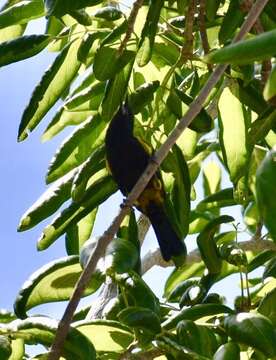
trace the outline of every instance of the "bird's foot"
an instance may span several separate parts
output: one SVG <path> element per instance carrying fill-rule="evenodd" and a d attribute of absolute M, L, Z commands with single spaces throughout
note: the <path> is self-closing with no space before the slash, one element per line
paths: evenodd
<path fill-rule="evenodd" d="M 127 208 L 131 208 L 131 204 L 129 202 L 128 198 L 124 198 L 122 203 L 120 205 L 121 210 L 122 209 Z"/>

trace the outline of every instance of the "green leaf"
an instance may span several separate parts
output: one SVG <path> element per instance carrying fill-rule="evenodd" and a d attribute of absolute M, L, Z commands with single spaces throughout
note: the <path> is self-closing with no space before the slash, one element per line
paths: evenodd
<path fill-rule="evenodd" d="M 44 6 L 42 0 L 37 0 L 33 1 L 25 0 L 18 3 L 5 9 L 0 12 L 0 29 L 8 27 L 12 25 L 21 24 L 27 23 L 28 21 L 44 16 Z"/>
<path fill-rule="evenodd" d="M 90 87 L 86 88 L 83 90 L 79 92 L 70 98 L 65 102 L 64 107 L 67 111 L 73 111 L 77 112 L 82 111 L 90 111 L 92 110 L 97 111 L 99 107 L 104 93 L 105 85 L 104 81 L 99 83 L 94 84 Z"/>
<path fill-rule="evenodd" d="M 72 186 L 71 195 L 73 200 L 79 202 L 84 195 L 90 179 L 91 177 L 101 170 L 105 168 L 106 164 L 105 163 L 105 150 L 104 146 L 98 146 L 88 159 L 79 167 L 74 177 Z"/>
<path fill-rule="evenodd" d="M 232 38 L 235 32 L 242 23 L 244 18 L 245 14 L 240 8 L 240 4 L 239 0 L 232 0 L 229 4 L 229 6 L 225 15 L 219 31 L 219 35 L 218 35 L 220 44 L 223 44 Z"/>
<path fill-rule="evenodd" d="M 274 289 L 267 293 L 261 301 L 257 309 L 259 313 L 267 317 L 273 324 L 275 328 L 276 324 L 276 288 L 274 288 Z"/>
<path fill-rule="evenodd" d="M 18 231 L 24 231 L 29 229 L 33 227 L 45 219 L 50 216 L 66 201 L 70 198 L 72 183 L 75 173 L 75 171 L 66 175 L 60 179 L 56 182 L 42 194 L 38 200 L 26 211 L 20 220 L 18 227 Z"/>
<path fill-rule="evenodd" d="M 202 318 L 206 316 L 209 316 L 221 314 L 232 314 L 233 310 L 228 307 L 224 305 L 218 304 L 198 304 L 188 308 L 184 308 L 180 311 L 175 314 L 162 323 L 162 328 L 166 329 L 164 330 L 169 330 L 174 328 L 181 320 L 191 320 L 195 321 Z"/>
<path fill-rule="evenodd" d="M 105 130 L 106 125 L 101 116 L 97 115 L 96 116 L 88 118 L 85 122 L 75 129 L 71 135 L 64 141 L 52 160 L 48 170 L 46 181 L 50 183 L 56 180 L 85 161 L 97 147 L 103 143 Z"/>
<path fill-rule="evenodd" d="M 268 101 L 273 100 L 273 99 L 276 95 L 275 89 L 276 85 L 276 69 L 274 68 L 271 72 L 265 86 L 264 91 L 264 97 L 266 101 Z"/>
<path fill-rule="evenodd" d="M 105 81 L 112 78 L 119 72 L 129 63 L 134 59 L 135 53 L 134 51 L 126 50 L 121 54 L 119 54 L 117 49 L 106 46 L 100 47 L 95 56 L 95 59 L 93 64 L 93 68 L 96 78 L 101 81 Z"/>
<path fill-rule="evenodd" d="M 229 342 L 220 346 L 214 355 L 213 360 L 240 360 L 240 349 L 237 343 L 233 342 Z"/>
<path fill-rule="evenodd" d="M 17 340 L 12 340 L 11 343 L 12 352 L 8 360 L 22 360 L 25 352 L 24 343 L 23 339 L 15 339 Z"/>
<path fill-rule="evenodd" d="M 110 176 L 104 176 L 97 179 L 90 185 L 82 199 L 79 203 L 71 203 L 71 205 L 60 213 L 43 231 L 42 234 L 38 240 L 37 246 L 38 250 L 44 250 L 48 247 L 57 239 L 63 234 L 67 231 L 68 227 L 78 222 L 82 218 L 84 217 L 108 198 L 118 189 L 116 185 Z"/>
<path fill-rule="evenodd" d="M 224 161 L 228 168 L 230 175 L 230 179 L 235 185 L 239 179 L 243 176 L 248 164 L 248 159 L 249 157 L 247 147 L 248 126 L 244 111 L 243 105 L 239 101 L 231 92 L 229 88 L 225 88 L 221 96 L 218 104 L 219 110 L 219 131 L 220 143 L 222 150 Z"/>
<path fill-rule="evenodd" d="M 96 320 L 90 321 L 84 320 L 72 324 L 75 328 L 89 339 L 93 343 L 98 354 L 105 353 L 111 357 L 113 353 L 119 354 L 125 351 L 125 349 L 134 341 L 133 335 L 128 327 L 116 321 L 104 320 Z"/>
<path fill-rule="evenodd" d="M 119 9 L 114 6 L 106 6 L 101 8 L 100 8 L 92 15 L 96 18 L 105 19 L 103 20 L 111 21 L 115 21 L 119 19 L 123 16 L 123 14 Z"/>
<path fill-rule="evenodd" d="M 28 310 L 38 305 L 57 301 L 68 300 L 72 294 L 75 285 L 82 271 L 79 261 L 79 256 L 71 256 L 69 257 L 61 258 L 53 261 L 44 266 L 31 275 L 29 279 L 24 284 L 18 294 L 14 306 L 16 315 L 20 318 L 25 318 Z M 98 273 L 94 273 L 90 283 L 83 295 L 86 296 L 96 291 L 103 281 L 104 280 Z"/>
<path fill-rule="evenodd" d="M 196 208 L 197 211 L 202 211 L 209 210 L 214 208 L 218 208 L 232 206 L 237 204 L 233 196 L 233 188 L 226 188 L 206 197 L 205 199 L 198 203 L 197 207 Z"/>
<path fill-rule="evenodd" d="M 147 308 L 153 311 L 158 315 L 160 311 L 160 306 L 158 298 L 155 295 L 150 288 L 146 283 L 138 274 L 132 271 L 127 274 L 116 275 L 115 278 L 116 283 L 120 286 L 121 289 L 124 289 L 125 294 L 131 299 L 135 306 L 144 307 L 142 308 Z"/>
<path fill-rule="evenodd" d="M 193 277 L 200 276 L 202 275 L 205 268 L 204 262 L 200 261 L 199 262 L 192 264 L 185 264 L 181 267 L 174 270 L 168 278 L 165 285 L 164 293 L 164 297 L 168 298 L 172 292 L 181 282 L 191 278 Z"/>
<path fill-rule="evenodd" d="M 204 191 L 205 197 L 215 193 L 220 190 L 221 178 L 221 170 L 217 163 L 215 161 L 211 161 L 206 164 L 204 164 L 203 173 L 203 181 Z"/>
<path fill-rule="evenodd" d="M 209 358 L 202 356 L 188 348 L 181 345 L 177 343 L 175 338 L 171 336 L 168 336 L 171 334 L 161 334 L 155 341 L 158 348 L 162 350 L 162 352 L 169 355 L 169 356 L 173 356 L 173 359 L 184 360 L 208 360 Z"/>
<path fill-rule="evenodd" d="M 262 61 L 274 56 L 276 52 L 276 30 L 272 30 L 255 36 L 255 37 L 245 40 L 240 41 L 236 43 L 210 53 L 205 57 L 205 60 L 210 63 L 227 63 L 243 65 L 244 64 L 249 64 L 255 61 Z"/>
<path fill-rule="evenodd" d="M 30 345 L 42 344 L 48 348 L 52 345 L 57 331 L 58 323 L 56 320 L 45 317 L 29 317 L 31 318 L 16 322 L 11 330 L 16 338 L 24 338 L 25 342 Z M 96 353 L 93 345 L 88 338 L 76 329 L 71 327 L 65 341 L 63 349 L 63 356 L 65 356 L 67 360 L 88 360 L 86 359 L 96 360 Z"/>
<path fill-rule="evenodd" d="M 27 24 L 21 24 L 17 25 L 13 25 L 2 29 L 0 29 L 0 43 L 3 42 L 7 42 L 22 36 L 26 28 Z"/>
<path fill-rule="evenodd" d="M 68 227 L 65 238 L 65 242 L 66 250 L 68 255 L 72 255 L 79 254 L 81 248 L 86 241 L 90 238 L 94 225 L 97 213 L 97 207 L 87 215 L 81 219 L 78 223 Z"/>
<path fill-rule="evenodd" d="M 21 141 L 27 138 L 29 132 L 31 132 L 38 124 L 44 116 L 63 94 L 75 76 L 81 64 L 77 59 L 77 53 L 81 40 L 76 40 L 64 48 L 47 71 L 44 74 L 40 82 L 36 87 L 27 106 L 24 111 L 19 128 L 18 140 Z"/>
<path fill-rule="evenodd" d="M 137 87 L 133 93 L 129 95 L 128 99 L 128 103 L 130 108 L 133 113 L 133 114 L 137 114 L 143 110 L 145 106 L 153 100 L 154 92 L 158 89 L 159 85 L 159 81 L 153 81 L 152 82 L 141 84 L 138 88 Z"/>
<path fill-rule="evenodd" d="M 153 333 L 153 334 L 157 334 L 161 332 L 160 320 L 156 313 L 151 310 L 147 308 L 134 306 L 129 306 L 118 314 L 119 321 L 131 328 L 142 330 Z"/>
<path fill-rule="evenodd" d="M 124 98 L 127 88 L 133 65 L 133 62 L 131 62 L 120 71 L 113 79 L 109 80 L 106 89 L 104 97 L 102 104 L 102 116 L 106 122 L 110 121 L 113 117 L 117 111 Z"/>
<path fill-rule="evenodd" d="M 220 245 L 219 249 L 219 253 L 222 259 L 223 259 L 229 263 L 236 266 L 242 266 L 246 267 L 248 263 L 247 260 L 246 254 L 237 243 L 233 241 L 234 242 L 228 242 Z"/>
<path fill-rule="evenodd" d="M 0 309 L 0 323 L 8 323 L 16 319 L 16 318 L 15 314 L 5 309 Z"/>
<path fill-rule="evenodd" d="M 201 256 L 209 271 L 209 273 L 219 273 L 221 268 L 222 264 L 214 238 L 214 234 L 218 229 L 221 224 L 230 222 L 235 220 L 232 216 L 223 215 L 217 218 L 216 218 L 209 223 L 197 237 L 197 244 L 200 251 Z"/>
<path fill-rule="evenodd" d="M 107 248 L 105 253 L 104 266 L 105 268 L 101 270 L 111 274 L 116 273 L 121 274 L 129 271 L 133 269 L 137 263 L 139 254 L 135 245 L 131 242 L 127 240 L 120 238 L 114 238 Z M 94 250 L 98 238 L 92 238 L 91 240 L 87 241 L 84 245 L 81 250 L 80 257 L 80 262 L 83 268 L 86 267 L 91 254 Z"/>
<path fill-rule="evenodd" d="M 193 322 L 194 321 L 188 320 L 183 320 L 178 323 L 176 328 L 178 340 L 180 344 L 188 348 L 201 355 L 208 356 L 206 357 L 212 358 L 212 356 L 215 352 L 218 347 L 218 344 L 214 332 L 206 326 L 198 325 Z"/>
<path fill-rule="evenodd" d="M 174 289 L 168 294 L 167 299 L 170 302 L 178 302 L 180 297 L 185 293 L 185 291 L 193 285 L 198 285 L 199 281 L 200 281 L 200 277 L 191 277 L 191 278 L 184 280 L 178 283 Z"/>
<path fill-rule="evenodd" d="M 79 0 L 75 1 L 67 0 L 45 0 L 45 7 L 47 11 L 47 16 L 49 17 L 53 15 L 57 17 L 61 17 L 66 14 L 71 12 L 71 11 L 80 9 L 84 8 L 88 6 L 93 6 L 98 4 L 102 2 L 102 0 Z"/>
<path fill-rule="evenodd" d="M 48 125 L 43 134 L 41 138 L 42 142 L 48 141 L 58 134 L 66 127 L 70 125 L 78 125 L 88 119 L 91 114 L 93 114 L 92 111 L 66 111 L 66 110 L 63 106 L 58 109 L 58 110 L 52 120 Z"/>
<path fill-rule="evenodd" d="M 263 353 L 269 357 L 275 356 L 275 345 L 276 337 L 273 326 L 270 320 L 264 316 L 259 314 L 247 313 L 239 313 L 239 314 L 226 317 L 224 321 L 224 325 L 227 333 L 234 341 L 245 344 L 263 352 Z"/>
<path fill-rule="evenodd" d="M 276 278 L 276 258 L 274 255 L 269 262 L 265 265 L 265 269 L 263 275 L 263 279 L 270 278 L 268 277 L 272 277 Z"/>
<path fill-rule="evenodd" d="M 0 356 L 1 360 L 7 360 L 9 359 L 11 354 L 12 354 L 12 350 L 10 341 L 9 341 L 8 337 L 0 335 Z"/>
<path fill-rule="evenodd" d="M 157 0 L 150 3 L 148 12 L 142 32 L 141 37 L 139 44 L 139 49 L 137 55 L 137 62 L 140 67 L 145 66 L 150 60 L 152 55 L 155 37 L 158 29 L 158 23 L 160 15 L 161 10 L 164 4 L 164 0 Z"/>
<path fill-rule="evenodd" d="M 19 61 L 20 61 L 33 56 L 40 52 L 49 44 L 51 40 L 51 36 L 45 35 L 27 35 L 29 36 L 24 36 L 5 42 L 0 43 L 0 67 Z"/>
<path fill-rule="evenodd" d="M 274 150 L 272 149 L 267 155 L 260 165 L 257 171 L 256 178 L 256 187 L 257 203 L 259 211 L 263 219 L 265 225 L 269 231 L 271 236 L 274 241 L 276 241 L 276 224 L 274 215 L 276 212 L 276 204 L 275 200 L 276 192 L 275 184 L 276 172 L 276 149 Z"/>

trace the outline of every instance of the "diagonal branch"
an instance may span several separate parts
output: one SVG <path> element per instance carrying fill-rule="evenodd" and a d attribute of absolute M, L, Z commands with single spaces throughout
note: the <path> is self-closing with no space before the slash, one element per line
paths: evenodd
<path fill-rule="evenodd" d="M 65 340 L 70 328 L 70 324 L 83 292 L 90 280 L 91 276 L 95 270 L 99 258 L 104 255 L 105 249 L 117 232 L 122 221 L 129 211 L 129 208 L 139 196 L 166 156 L 173 145 L 184 130 L 192 121 L 200 111 L 211 90 L 218 82 L 228 65 L 217 66 L 198 96 L 193 102 L 187 112 L 179 122 L 175 129 L 171 133 L 164 144 L 157 151 L 153 161 L 151 161 L 129 195 L 127 201 L 122 207 L 119 213 L 114 219 L 111 225 L 104 233 L 99 240 L 90 258 L 86 267 L 80 277 L 62 318 L 57 329 L 56 336 L 51 348 L 49 355 L 48 360 L 59 360 Z M 268 0 L 257 0 L 252 7 L 237 36 L 235 37 L 234 42 L 241 40 L 250 29 L 256 21 Z"/>

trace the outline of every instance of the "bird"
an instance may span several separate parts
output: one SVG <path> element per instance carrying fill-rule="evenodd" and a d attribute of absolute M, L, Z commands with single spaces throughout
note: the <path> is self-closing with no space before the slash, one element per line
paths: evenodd
<path fill-rule="evenodd" d="M 117 112 L 110 122 L 106 132 L 105 142 L 107 166 L 112 176 L 118 187 L 125 197 L 129 194 L 149 163 L 152 155 L 149 150 L 141 140 L 134 136 L 134 116 L 127 102 L 122 103 Z M 163 259 L 167 261 L 173 260 L 176 266 L 183 264 L 186 254 L 186 246 L 175 230 L 165 211 L 165 192 L 160 173 L 157 172 L 151 179 L 134 204 L 137 209 L 149 218 L 157 239 Z"/>

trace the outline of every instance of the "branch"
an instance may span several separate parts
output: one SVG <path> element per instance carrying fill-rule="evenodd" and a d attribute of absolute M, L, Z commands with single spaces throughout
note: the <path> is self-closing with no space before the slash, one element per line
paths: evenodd
<path fill-rule="evenodd" d="M 200 33 L 204 55 L 206 55 L 209 53 L 210 49 L 206 29 L 205 14 L 206 16 L 206 0 L 200 0 L 199 5 L 199 25 Z M 207 64 L 208 70 L 211 71 L 213 67 L 212 66 L 211 64 Z"/>
<path fill-rule="evenodd" d="M 132 190 L 122 207 L 119 213 L 114 219 L 110 226 L 99 239 L 95 248 L 89 259 L 86 267 L 83 271 L 76 285 L 73 293 L 58 327 L 54 341 L 50 350 L 48 360 L 57 360 L 60 358 L 65 340 L 68 333 L 73 316 L 83 293 L 95 269 L 99 258 L 104 255 L 106 248 L 113 238 L 118 230 L 121 223 L 129 211 L 129 208 L 139 196 L 166 156 L 171 148 L 182 133 L 200 111 L 211 90 L 218 82 L 228 65 L 218 65 L 215 69 L 195 100 L 191 104 L 187 112 L 179 122 L 175 129 L 171 133 L 163 145 L 160 147 L 155 156 L 149 164 Z M 268 0 L 257 0 L 251 9 L 237 36 L 235 37 L 234 42 L 241 40 L 251 28 L 262 11 Z"/>
<path fill-rule="evenodd" d="M 185 18 L 185 31 L 184 33 L 185 43 L 182 48 L 181 53 L 181 60 L 183 63 L 188 60 L 192 58 L 193 50 L 193 28 L 195 16 L 196 6 L 196 0 L 190 0 L 189 4 Z"/>
<path fill-rule="evenodd" d="M 165 262 L 162 257 L 159 248 L 157 248 L 148 252 L 144 257 L 142 261 L 142 274 L 143 274 L 150 270 L 154 265 L 159 266 L 165 268 L 171 266 L 173 266 L 173 262 Z M 274 242 L 267 240 L 259 240 L 254 237 L 250 240 L 241 242 L 238 243 L 239 247 L 245 251 L 253 251 L 258 253 L 267 250 L 271 250 L 276 251 L 276 245 Z M 191 265 L 199 262 L 202 260 L 198 249 L 195 249 L 188 254 L 186 260 L 185 265 Z"/>
<path fill-rule="evenodd" d="M 133 5 L 128 20 L 128 27 L 124 38 L 118 50 L 118 55 L 122 54 L 133 32 L 134 28 L 134 26 L 138 12 L 142 5 L 144 0 L 136 0 Z"/>

